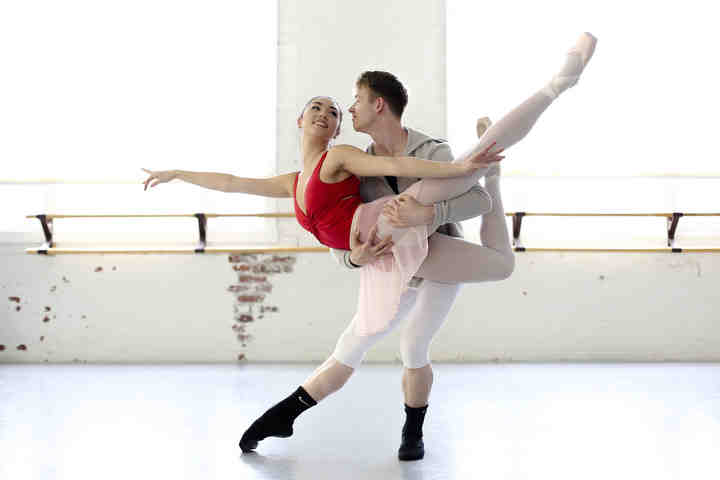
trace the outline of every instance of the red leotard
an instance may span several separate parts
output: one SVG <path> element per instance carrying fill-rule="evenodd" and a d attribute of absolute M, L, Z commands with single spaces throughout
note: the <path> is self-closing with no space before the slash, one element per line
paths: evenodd
<path fill-rule="evenodd" d="M 360 294 L 358 300 L 357 321 L 354 328 L 355 333 L 360 336 L 369 335 L 387 329 L 398 312 L 401 296 L 408 287 L 408 283 L 428 255 L 428 229 L 426 224 L 397 230 L 399 235 L 393 237 L 392 256 L 386 255 L 360 269 Z M 360 181 L 355 175 L 337 183 L 325 183 L 318 177 L 326 155 L 325 151 L 308 181 L 305 192 L 306 216 L 297 203 L 297 187 L 299 174 L 295 177 L 294 190 L 294 204 L 296 217 L 301 226 L 312 233 L 322 244 L 335 248 L 349 250 L 350 232 L 354 215 L 358 212 L 357 224 L 361 234 L 369 232 L 373 225 L 382 223 L 381 214 L 384 204 L 395 197 L 385 196 L 368 203 L 363 203 L 359 194 Z"/>
<path fill-rule="evenodd" d="M 305 205 L 307 216 L 300 208 L 297 201 L 297 186 L 299 174 L 295 177 L 294 190 L 294 204 L 296 217 L 301 226 L 312 233 L 322 244 L 334 248 L 350 250 L 349 241 L 351 227 L 354 214 L 357 208 L 363 203 L 359 193 L 360 180 L 356 177 L 352 176 L 338 183 L 325 183 L 319 177 L 319 173 L 327 153 L 325 151 L 307 183 L 305 191 Z"/>

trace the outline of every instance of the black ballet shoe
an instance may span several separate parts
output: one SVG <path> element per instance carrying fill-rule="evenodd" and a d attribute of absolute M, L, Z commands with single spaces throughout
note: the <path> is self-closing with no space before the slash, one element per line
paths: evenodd
<path fill-rule="evenodd" d="M 404 461 L 409 461 L 422 459 L 425 455 L 422 428 L 428 405 L 421 407 L 411 407 L 405 404 L 406 421 L 402 429 L 401 444 L 398 453 L 399 460 Z"/>
<path fill-rule="evenodd" d="M 424 447 L 424 443 L 421 437 L 407 435 L 403 435 L 401 444 L 398 453 L 399 460 L 404 461 L 411 461 L 423 459 L 425 454 Z"/>
<path fill-rule="evenodd" d="M 293 422 L 300 414 L 317 403 L 307 391 L 301 385 L 295 391 L 286 398 L 269 409 L 247 429 L 240 440 L 239 445 L 243 452 L 249 452 L 257 448 L 258 442 L 268 437 L 273 437 L 286 438 L 293 435 Z"/>
<path fill-rule="evenodd" d="M 244 434 L 239 443 L 240 449 L 241 447 L 242 452 L 247 453 L 254 451 L 258 445 L 258 440 L 250 438 L 246 438 Z"/>
<path fill-rule="evenodd" d="M 241 438 L 239 446 L 244 453 L 247 453 L 253 451 L 257 448 L 259 441 L 261 441 L 268 437 L 272 437 L 287 438 L 293 435 L 292 425 L 289 429 L 278 429 L 277 426 L 272 430 L 268 431 L 268 427 L 263 422 L 264 417 L 262 417 L 255 421 L 245 432 Z"/>

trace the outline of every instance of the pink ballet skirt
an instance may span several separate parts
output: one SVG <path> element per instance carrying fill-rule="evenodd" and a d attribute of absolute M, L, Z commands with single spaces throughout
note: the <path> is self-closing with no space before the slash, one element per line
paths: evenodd
<path fill-rule="evenodd" d="M 360 228 L 360 240 L 366 242 L 367 234 L 374 224 L 378 224 L 378 237 L 383 238 L 389 234 L 393 235 L 394 244 L 391 255 L 386 255 L 379 260 L 360 269 L 360 285 L 356 318 L 354 322 L 354 333 L 359 336 L 367 336 L 386 331 L 398 311 L 401 295 L 409 289 L 408 284 L 428 255 L 428 229 L 427 225 L 398 229 L 388 224 L 380 214 L 385 203 L 391 200 L 395 196 L 388 196 L 361 205 L 358 209 L 355 220 Z"/>

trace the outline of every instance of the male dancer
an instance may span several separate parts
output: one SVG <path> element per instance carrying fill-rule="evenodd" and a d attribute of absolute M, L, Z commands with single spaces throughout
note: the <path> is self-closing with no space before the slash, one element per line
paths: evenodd
<path fill-rule="evenodd" d="M 400 460 L 416 460 L 424 457 L 424 449 L 422 428 L 433 380 L 433 374 L 429 356 L 430 342 L 443 323 L 459 292 L 459 283 L 441 283 L 414 277 L 411 283 L 412 288 L 405 293 L 397 316 L 392 325 L 407 320 L 405 330 L 401 336 L 401 355 L 403 364 L 402 385 L 406 418 L 403 428 L 398 456 Z M 448 143 L 402 125 L 402 115 L 408 100 L 406 90 L 400 81 L 391 73 L 379 71 L 368 71 L 361 74 L 356 83 L 355 103 L 349 108 L 355 130 L 370 135 L 373 141 L 366 151 L 372 155 L 395 156 L 413 156 L 438 161 L 453 162 L 453 156 Z M 494 199 L 479 185 L 475 185 L 470 191 L 454 199 L 427 206 L 422 205 L 409 195 L 401 195 L 387 205 L 384 211 L 393 226 L 402 227 L 427 224 L 433 236 L 444 235 L 462 238 L 462 228 L 457 222 L 492 212 Z M 387 254 L 392 246 L 390 237 L 376 241 L 360 242 L 353 234 L 350 251 L 332 249 L 332 253 L 340 263 L 349 268 L 357 268 L 374 261 L 380 256 Z M 361 194 L 363 201 L 368 202 L 384 196 L 400 193 L 420 179 L 388 177 L 361 178 Z M 334 359 L 341 362 L 348 357 L 346 344 L 364 343 L 365 337 L 356 338 L 349 327 L 342 336 L 333 355 Z M 489 119 L 483 118 L 477 122 L 478 137 L 489 127 Z M 503 213 L 502 221 L 508 250 L 510 246 Z M 363 359 L 356 355 L 349 358 L 355 366 Z M 497 166 L 487 174 L 498 174 Z M 371 337 L 373 344 L 380 339 Z"/>

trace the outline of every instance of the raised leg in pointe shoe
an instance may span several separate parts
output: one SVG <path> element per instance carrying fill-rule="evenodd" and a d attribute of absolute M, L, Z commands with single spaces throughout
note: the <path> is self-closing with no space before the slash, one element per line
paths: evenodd
<path fill-rule="evenodd" d="M 597 40 L 594 36 L 589 33 L 585 32 L 580 37 L 574 47 L 568 52 L 566 62 L 560 72 L 552 78 L 549 84 L 545 87 L 544 92 L 550 97 L 555 98 L 567 89 L 575 85 L 578 81 L 580 75 L 591 58 L 594 52 Z"/>
<path fill-rule="evenodd" d="M 525 101 L 516 107 L 494 124 L 488 127 L 478 143 L 457 158 L 454 162 L 461 162 L 471 156 L 492 146 L 492 150 L 506 150 L 524 138 L 547 107 L 563 92 L 577 83 L 580 76 L 593 54 L 597 40 L 590 34 L 584 32 L 567 54 L 564 65 L 549 83 Z M 470 176 L 440 179 L 434 178 L 423 179 L 404 192 L 415 196 L 420 203 L 428 204 L 452 198 L 465 192 L 487 173 L 487 168 L 477 170 Z M 481 118 L 478 122 L 478 134 L 485 125 L 485 121 Z"/>
<path fill-rule="evenodd" d="M 488 244 L 480 245 L 464 242 L 462 248 L 447 248 L 451 245 L 444 245 L 425 260 L 417 275 L 434 281 L 473 283 L 505 278 L 514 267 L 514 257 L 508 243 L 507 249 L 500 237 L 506 237 L 506 228 L 499 188 L 499 166 L 495 164 L 479 170 L 468 176 L 442 179 L 427 178 L 413 184 L 404 193 L 414 196 L 421 204 L 429 205 L 449 198 L 453 198 L 469 190 L 481 177 L 485 177 L 486 190 L 494 191 L 493 210 L 484 216 L 481 237 L 485 236 L 498 246 L 502 243 L 502 248 L 487 248 Z M 548 84 L 492 125 L 482 119 L 478 120 L 477 131 L 481 137 L 477 143 L 454 161 L 459 162 L 491 146 L 493 150 L 505 150 L 524 138 L 547 107 L 563 92 L 577 83 L 594 53 L 597 39 L 589 33 L 583 33 L 567 54 L 564 65 Z M 381 221 L 377 235 L 382 238 L 392 234 L 394 240 L 404 234 L 403 229 L 396 229 Z M 452 238 L 451 244 L 464 241 Z M 369 229 L 369 226 L 360 225 L 362 229 Z M 453 265 L 452 270 L 446 265 Z M 492 265 L 498 268 L 487 268 Z"/>

